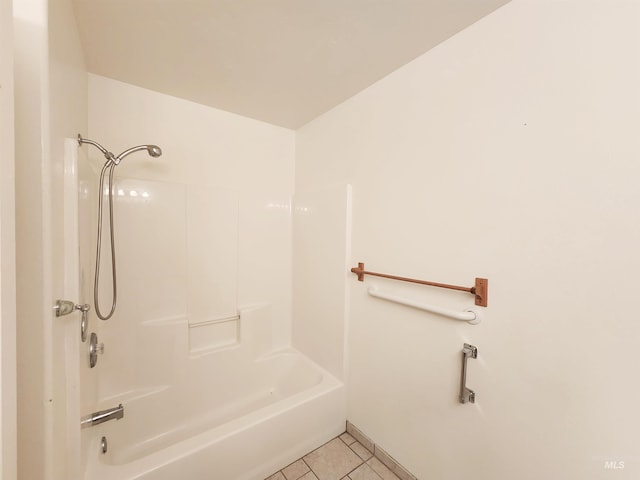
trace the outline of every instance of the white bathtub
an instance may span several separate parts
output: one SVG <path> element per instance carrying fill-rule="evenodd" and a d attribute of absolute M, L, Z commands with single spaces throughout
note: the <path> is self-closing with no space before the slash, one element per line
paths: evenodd
<path fill-rule="evenodd" d="M 243 325 L 243 343 L 236 347 L 190 357 L 182 367 L 182 373 L 174 384 L 143 388 L 101 401 L 97 408 L 102 409 L 124 404 L 124 418 L 82 430 L 85 454 L 84 480 L 261 480 L 344 431 L 346 414 L 344 384 L 294 349 L 286 349 L 265 354 L 252 338 L 252 315 L 248 312 Z M 103 436 L 108 439 L 107 454 L 100 453 L 100 443 Z M 175 324 L 169 328 L 181 327 Z"/>

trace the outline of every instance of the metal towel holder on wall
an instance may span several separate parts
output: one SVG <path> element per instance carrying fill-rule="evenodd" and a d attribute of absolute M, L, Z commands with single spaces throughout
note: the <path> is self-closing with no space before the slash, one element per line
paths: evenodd
<path fill-rule="evenodd" d="M 392 275 L 373 272 L 364 270 L 364 263 L 359 262 L 357 267 L 351 268 L 351 272 L 356 274 L 358 277 L 358 281 L 364 281 L 364 276 L 367 275 L 414 283 L 442 288 L 450 289 L 472 293 L 475 297 L 475 305 L 486 307 L 488 298 L 488 279 L 482 278 L 476 278 L 474 287 L 466 287 L 427 281 Z"/>
<path fill-rule="evenodd" d="M 352 268 L 351 272 L 357 275 L 359 281 L 364 281 L 364 276 L 368 275 L 431 286 L 467 292 L 472 293 L 475 297 L 475 306 L 487 307 L 488 291 L 488 280 L 484 278 L 476 278 L 474 287 L 465 287 L 414 279 L 410 278 L 373 272 L 364 270 L 364 263 L 360 262 L 357 267 Z M 468 308 L 461 312 L 456 312 L 443 308 L 426 304 L 394 295 L 382 292 L 373 286 L 368 289 L 369 295 L 379 298 L 448 317 L 457 320 L 465 321 L 471 324 L 478 324 L 481 320 L 481 312 L 477 309 L 472 307 Z"/>
<path fill-rule="evenodd" d="M 475 306 L 486 307 L 488 298 L 488 279 L 482 278 L 476 278 L 474 287 L 465 287 L 420 280 L 368 271 L 364 270 L 364 263 L 360 262 L 357 267 L 352 268 L 351 272 L 357 275 L 359 281 L 364 281 L 364 276 L 368 275 L 448 289 L 469 292 L 475 296 Z M 378 291 L 376 287 L 371 287 L 366 291 L 372 296 L 434 313 L 458 320 L 466 321 L 470 324 L 477 324 L 481 321 L 480 312 L 476 309 L 471 307 L 462 312 L 455 312 L 439 307 L 429 305 Z M 467 360 L 477 358 L 478 350 L 476 346 L 464 342 L 462 353 L 462 359 L 460 385 L 460 390 L 458 399 L 461 404 L 475 403 L 476 397 L 475 392 L 466 386 L 467 372 Z"/>

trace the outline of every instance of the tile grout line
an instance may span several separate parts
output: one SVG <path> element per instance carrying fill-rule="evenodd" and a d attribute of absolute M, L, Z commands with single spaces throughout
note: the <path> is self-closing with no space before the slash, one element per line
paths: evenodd
<path fill-rule="evenodd" d="M 302 457 L 301 460 L 309 469 L 309 471 L 313 473 L 316 478 L 318 478 L 316 474 L 311 467 L 304 459 L 304 457 Z M 297 480 L 298 480 L 308 474 L 308 472 L 306 472 L 303 476 L 298 478 Z"/>
<path fill-rule="evenodd" d="M 401 480 L 416 480 L 418 479 L 403 466 L 376 443 L 366 435 L 357 427 L 354 424 L 347 420 L 346 424 L 347 428 L 347 432 L 368 450 L 372 453 L 373 457 L 377 459 L 397 477 Z M 365 446 L 371 444 L 372 450 Z"/>
<path fill-rule="evenodd" d="M 368 462 L 372 458 L 374 458 L 374 453 L 365 446 L 354 437 L 346 431 L 338 437 L 355 455 L 359 457 L 362 462 L 346 474 L 343 478 L 347 478 L 350 480 L 352 480 L 350 475 L 360 468 Z M 371 455 L 367 460 L 363 459 L 352 447 L 355 443 L 359 444 L 368 451 Z M 344 433 L 348 434 L 355 440 L 349 444 L 341 438 Z M 383 480 L 381 476 L 374 470 L 369 466 L 373 473 L 375 475 L 381 480 Z"/>
<path fill-rule="evenodd" d="M 351 480 L 352 480 L 350 476 L 353 473 L 359 468 L 363 465 L 367 464 L 367 462 L 364 462 L 359 465 L 347 473 L 343 478 L 347 477 Z M 374 470 L 369 466 L 373 473 L 375 475 L 381 480 L 383 480 L 381 476 Z"/>
<path fill-rule="evenodd" d="M 355 441 L 348 445 L 347 445 L 362 461 L 362 463 L 356 467 L 345 476 L 350 480 L 352 480 L 350 475 L 356 470 L 360 468 L 364 465 L 368 465 L 372 473 L 376 476 L 378 480 L 383 480 L 382 476 L 378 474 L 378 472 L 371 467 L 368 462 L 375 457 L 374 453 L 361 443 L 352 436 Z M 372 455 L 368 459 L 364 459 L 350 446 L 357 443 L 361 445 L 361 446 Z"/>
<path fill-rule="evenodd" d="M 345 428 L 345 432 L 344 432 L 337 437 L 337 438 L 341 440 L 343 444 L 353 452 L 361 461 L 361 463 L 353 468 L 353 469 L 344 475 L 340 480 L 347 478 L 351 480 L 350 474 L 352 473 L 359 468 L 366 462 L 351 448 L 351 445 L 353 444 L 357 442 L 357 440 L 353 442 L 352 443 L 352 444 L 347 444 L 342 438 L 340 438 L 344 433 L 348 433 Z"/>
<path fill-rule="evenodd" d="M 322 448 L 337 439 L 351 451 L 361 462 L 339 480 L 347 479 L 352 480 L 350 475 L 365 464 L 368 465 L 372 472 L 379 480 L 383 480 L 383 476 L 368 463 L 375 458 L 395 476 L 399 480 L 417 480 L 417 478 L 410 473 L 399 463 L 378 445 L 374 442 L 354 425 L 351 422 L 347 421 L 346 429 L 343 433 L 328 441 L 318 447 L 287 466 L 277 471 L 273 475 L 279 473 L 287 480 L 284 470 L 295 463 L 299 460 L 310 470 L 303 475 L 294 480 L 299 480 L 311 472 L 316 479 L 319 479 L 318 475 L 304 458 Z M 367 459 L 363 459 L 351 446 L 358 444 L 367 451 L 370 455 Z M 342 438 L 346 433 L 353 440 L 350 445 Z M 371 445 L 373 449 L 369 449 L 367 445 Z"/>
<path fill-rule="evenodd" d="M 366 462 L 353 450 L 349 444 L 348 444 L 340 437 L 346 433 L 348 433 L 345 428 L 345 431 L 336 437 L 335 437 L 308 453 L 304 455 L 301 459 L 309 469 L 313 473 L 315 477 L 319 479 L 318 475 L 304 459 L 305 457 L 328 444 L 332 442 L 336 439 L 339 439 L 350 451 L 354 453 L 361 463 L 359 464 L 350 471 L 343 476 L 340 480 L 344 479 L 346 477 L 350 480 L 352 479 L 349 475 L 362 466 Z M 354 441 L 352 444 L 357 442 L 354 437 Z M 296 480 L 300 480 L 301 476 Z"/>

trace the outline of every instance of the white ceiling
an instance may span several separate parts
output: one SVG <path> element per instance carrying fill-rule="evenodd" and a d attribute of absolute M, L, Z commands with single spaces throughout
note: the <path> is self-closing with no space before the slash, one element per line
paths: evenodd
<path fill-rule="evenodd" d="M 96 74 L 289 128 L 298 128 L 491 12 L 510 0 L 73 0 L 88 70 Z"/>

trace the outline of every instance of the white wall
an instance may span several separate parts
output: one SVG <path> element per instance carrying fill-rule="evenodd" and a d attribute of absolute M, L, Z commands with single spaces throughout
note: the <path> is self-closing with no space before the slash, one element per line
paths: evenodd
<path fill-rule="evenodd" d="M 346 327 L 347 323 L 350 249 L 351 241 L 351 188 L 345 184 L 313 191 L 297 191 L 295 195 L 293 218 L 293 298 L 292 345 L 341 380 L 346 379 Z"/>
<path fill-rule="evenodd" d="M 88 122 L 88 85 L 86 68 L 71 0 L 50 1 L 48 6 L 49 76 L 50 160 L 45 172 L 50 180 L 49 215 L 44 220 L 45 227 L 51 232 L 49 250 L 44 252 L 50 257 L 52 305 L 58 297 L 80 303 L 77 293 L 77 271 L 66 272 L 64 257 L 65 241 L 71 234 L 65 226 L 65 217 L 70 213 L 64 208 L 65 182 L 64 170 L 65 162 L 65 144 L 68 139 L 74 139 L 79 131 L 86 130 Z M 79 341 L 80 314 L 76 313 L 52 321 L 53 389 L 53 443 L 53 479 L 78 478 L 78 460 L 80 455 L 79 434 L 76 421 L 80 416 L 87 413 L 81 411 L 78 397 L 80 361 L 86 361 L 85 346 Z"/>
<path fill-rule="evenodd" d="M 46 65 L 47 48 L 46 5 L 43 1 L 35 1 L 14 4 L 15 111 L 16 237 L 17 308 L 17 353 L 18 369 L 17 373 L 18 417 L 18 478 L 44 478 L 45 472 L 50 466 L 51 452 L 47 443 L 47 436 L 51 426 L 50 405 L 50 377 L 50 350 L 45 350 L 46 339 L 51 337 L 50 319 L 45 314 L 45 305 L 51 293 L 45 290 L 44 279 L 47 275 L 43 263 L 44 234 L 42 225 L 44 197 L 43 159 L 47 158 L 44 146 L 48 121 L 46 117 Z M 26 453 L 30 447 L 43 454 L 29 459 Z"/>
<path fill-rule="evenodd" d="M 158 144 L 164 153 L 160 158 L 152 159 L 142 152 L 125 158 L 116 170 L 125 198 L 134 190 L 150 194 L 136 206 L 133 199 L 117 198 L 115 206 L 119 305 L 113 320 L 102 324 L 106 349 L 122 349 L 122 354 L 102 358 L 100 399 L 133 388 L 141 388 L 141 380 L 129 366 L 137 351 L 136 337 L 123 331 L 135 324 L 163 319 L 188 320 L 190 325 L 223 319 L 238 314 L 238 308 L 261 303 L 271 303 L 273 316 L 273 342 L 276 347 L 289 345 L 291 335 L 291 230 L 290 203 L 294 180 L 294 132 L 243 117 L 98 76 L 89 75 L 89 131 L 81 133 L 117 154 L 135 144 Z M 98 170 L 105 161 L 98 150 L 87 145 L 82 147 Z M 207 348 L 208 340 L 193 335 L 205 335 L 205 329 L 191 329 L 193 349 Z M 108 312 L 111 295 L 110 279 L 106 274 L 101 303 Z M 210 345 L 224 341 L 213 334 Z M 110 270 L 109 262 L 103 262 L 103 269 Z M 108 251 L 106 239 L 102 251 Z"/>
<path fill-rule="evenodd" d="M 12 2 L 8 0 L 0 0 L 0 170 L 2 174 L 0 178 L 0 379 L 0 430 L 2 434 L 0 438 L 0 479 L 13 480 L 17 479 L 16 450 L 16 336 L 15 237 L 15 224 L 14 161 L 14 94 L 13 71 L 13 21 Z"/>
<path fill-rule="evenodd" d="M 67 470 L 66 457 L 72 449 L 67 442 L 67 424 L 78 419 L 79 411 L 70 409 L 67 396 L 68 381 L 72 383 L 74 372 L 66 369 L 66 337 L 77 330 L 77 317 L 56 321 L 52 308 L 57 298 L 64 298 L 62 258 L 61 252 L 64 238 L 62 200 L 64 138 L 87 126 L 86 74 L 70 1 L 50 2 L 34 0 L 14 4 L 15 52 L 16 213 L 17 323 L 18 388 L 18 470 L 20 478 L 73 478 L 73 472 Z"/>
<path fill-rule="evenodd" d="M 489 302 L 484 323 L 476 326 L 464 325 L 365 296 L 366 286 L 376 284 L 405 295 L 451 308 L 464 307 L 473 301 L 470 295 L 372 279 L 351 284 L 349 419 L 420 478 L 493 480 L 555 478 L 600 479 L 609 474 L 622 479 L 639 478 L 640 454 L 637 438 L 638 401 L 636 344 L 640 328 L 632 313 L 637 302 L 640 232 L 638 218 L 640 162 L 640 61 L 640 3 L 624 1 L 514 1 L 297 131 L 296 190 L 353 183 L 353 265 L 362 260 L 371 270 L 470 286 L 475 276 L 489 278 Z M 476 405 L 457 403 L 462 342 L 477 345 L 480 359 L 470 361 L 468 383 L 477 393 Z"/>

